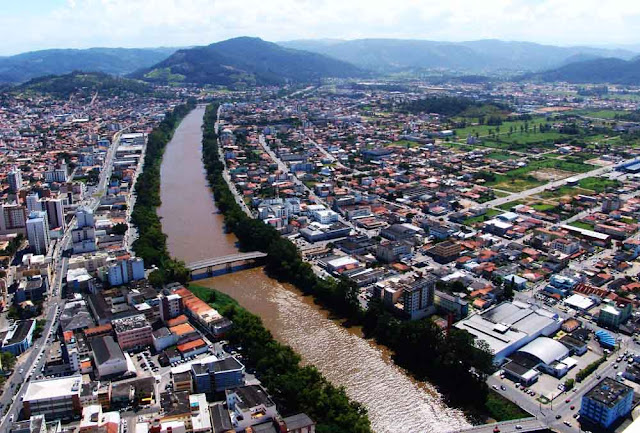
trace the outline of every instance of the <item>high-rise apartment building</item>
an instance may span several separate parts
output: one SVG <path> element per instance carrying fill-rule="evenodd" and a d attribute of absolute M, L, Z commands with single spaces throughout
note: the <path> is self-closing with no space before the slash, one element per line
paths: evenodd
<path fill-rule="evenodd" d="M 26 223 L 27 235 L 30 247 L 34 253 L 46 255 L 50 241 L 49 229 L 48 224 L 47 217 L 45 212 L 31 212 Z"/>

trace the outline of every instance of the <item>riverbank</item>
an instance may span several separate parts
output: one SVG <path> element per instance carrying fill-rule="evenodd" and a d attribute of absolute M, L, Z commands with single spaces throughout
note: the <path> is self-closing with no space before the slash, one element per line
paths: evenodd
<path fill-rule="evenodd" d="M 233 329 L 226 337 L 235 347 L 242 347 L 243 361 L 247 367 L 258 369 L 257 377 L 269 391 L 276 403 L 279 411 L 284 414 L 292 414 L 304 412 L 317 422 L 317 431 L 333 432 L 368 433 L 372 432 L 366 409 L 360 404 L 349 399 L 342 388 L 336 387 L 326 380 L 314 366 L 300 366 L 300 356 L 289 347 L 278 342 L 264 326 L 260 318 L 244 309 L 231 297 L 213 289 L 191 284 L 188 288 L 198 297 L 209 304 L 234 323 Z"/>
<path fill-rule="evenodd" d="M 429 320 L 409 322 L 398 320 L 382 309 L 370 308 L 366 316 L 361 309 L 356 297 L 357 289 L 346 280 L 319 279 L 302 259 L 296 247 L 271 227 L 246 216 L 237 204 L 223 176 L 224 165 L 219 159 L 217 135 L 214 129 L 217 109 L 208 107 L 205 117 L 203 145 L 203 155 L 210 185 L 216 193 L 216 203 L 225 217 L 226 229 L 236 234 L 241 247 L 261 250 L 268 253 L 266 269 L 269 275 L 294 285 L 336 314 L 354 323 L 363 323 L 367 338 L 371 337 L 395 351 L 394 360 L 420 380 L 428 380 L 437 384 L 447 397 L 450 403 L 462 408 L 476 421 L 483 421 L 489 417 L 500 419 L 506 414 L 518 414 L 518 408 L 492 396 L 490 400 L 485 376 L 493 372 L 492 355 L 481 346 L 477 347 L 470 335 L 455 328 L 445 335 Z"/>
<path fill-rule="evenodd" d="M 179 124 L 196 106 L 195 101 L 189 101 L 166 113 L 164 118 L 153 130 L 148 137 L 143 167 L 135 186 L 136 200 L 131 217 L 131 221 L 138 231 L 138 237 L 134 242 L 132 247 L 137 256 L 143 259 L 147 267 L 155 265 L 158 269 L 150 274 L 149 279 L 152 284 L 157 287 L 171 281 L 187 282 L 189 274 L 183 263 L 173 259 L 167 250 L 166 236 L 163 232 L 161 220 L 157 213 L 157 208 L 161 205 L 160 192 L 160 168 L 164 151 Z"/>
<path fill-rule="evenodd" d="M 341 432 L 368 433 L 372 432 L 366 411 L 360 404 L 350 400 L 342 388 L 334 387 L 312 366 L 300 366 L 300 356 L 289 347 L 278 343 L 257 317 L 240 307 L 230 297 L 224 297 L 225 305 L 220 305 L 221 294 L 216 297 L 222 313 L 235 322 L 229 338 L 243 348 L 244 361 L 247 366 L 255 368 L 261 381 L 269 391 L 282 415 L 304 412 L 316 420 L 318 432 Z M 186 282 L 188 275 L 184 263 L 171 257 L 166 241 L 167 236 L 163 233 L 161 219 L 157 212 L 161 202 L 160 196 L 161 166 L 165 149 L 172 139 L 177 127 L 195 106 L 194 102 L 177 107 L 166 115 L 164 120 L 150 134 L 143 169 L 136 191 L 140 199 L 136 203 L 133 214 L 134 222 L 138 228 L 140 235 L 134 246 L 134 252 L 159 268 L 150 275 L 150 283 L 160 288 L 164 283 L 176 281 Z M 205 293 L 193 286 L 193 290 L 207 302 L 211 300 L 209 288 Z"/>

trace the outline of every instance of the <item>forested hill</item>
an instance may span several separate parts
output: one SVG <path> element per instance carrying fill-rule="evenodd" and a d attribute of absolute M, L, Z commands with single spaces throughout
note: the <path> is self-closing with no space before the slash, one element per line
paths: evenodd
<path fill-rule="evenodd" d="M 143 48 L 139 49 L 113 48 L 91 48 L 89 49 L 53 49 L 29 52 L 7 57 L 0 57 L 0 83 L 22 83 L 34 78 L 49 75 L 56 75 L 67 74 L 77 70 L 100 72 L 116 75 L 124 75 L 141 68 L 150 66 L 159 62 L 175 52 L 176 48 Z"/>
<path fill-rule="evenodd" d="M 180 50 L 156 65 L 136 72 L 131 77 L 159 83 L 185 83 L 235 86 L 268 85 L 280 84 L 288 82 L 311 82 L 322 78 L 335 77 L 340 78 L 365 76 L 364 71 L 348 63 L 315 53 L 286 48 L 258 38 L 240 37 L 202 47 Z"/>
<path fill-rule="evenodd" d="M 523 76 L 522 79 L 529 80 L 549 82 L 554 82 L 561 81 L 573 83 L 605 83 L 629 85 L 640 85 L 640 57 L 627 61 L 615 58 L 606 58 L 589 60 L 571 63 L 561 67 L 543 72 Z"/>
<path fill-rule="evenodd" d="M 97 92 L 102 96 L 122 96 L 128 94 L 142 95 L 151 93 L 153 90 L 149 84 L 143 82 L 121 77 L 115 77 L 104 73 L 94 72 L 84 72 L 76 71 L 69 74 L 61 75 L 52 75 L 33 79 L 12 89 L 14 91 L 27 93 L 32 92 L 46 94 L 61 98 L 67 98 L 72 94 L 91 96 Z"/>

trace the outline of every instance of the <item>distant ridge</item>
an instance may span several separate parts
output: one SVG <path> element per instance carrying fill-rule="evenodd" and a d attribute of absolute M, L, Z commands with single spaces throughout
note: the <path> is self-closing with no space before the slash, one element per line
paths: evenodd
<path fill-rule="evenodd" d="M 398 39 L 358 39 L 349 41 L 323 40 L 299 40 L 280 42 L 281 46 L 320 53 L 338 59 L 348 61 L 359 67 L 380 72 L 388 72 L 418 69 L 443 69 L 463 71 L 470 73 L 483 73 L 505 71 L 517 72 L 536 71 L 554 68 L 563 65 L 573 56 L 610 57 L 629 59 L 638 54 L 630 50 L 583 47 L 562 47 L 525 42 L 502 41 L 493 39 L 463 42 L 445 42 L 422 40 Z"/>
<path fill-rule="evenodd" d="M 555 69 L 533 74 L 528 74 L 521 77 L 520 79 L 546 82 L 561 81 L 572 83 L 593 83 L 600 84 L 604 83 L 628 85 L 640 85 L 640 58 L 637 57 L 628 61 L 615 58 L 603 58 L 570 63 Z"/>
<path fill-rule="evenodd" d="M 137 71 L 130 76 L 152 82 L 163 83 L 185 83 L 242 86 L 281 84 L 287 82 L 309 82 L 322 78 L 334 77 L 339 78 L 366 76 L 364 71 L 346 62 L 315 53 L 286 48 L 259 38 L 239 37 L 205 46 L 179 50 L 166 59 L 153 66 Z"/>
<path fill-rule="evenodd" d="M 21 83 L 40 76 L 67 74 L 77 70 L 101 72 L 117 75 L 125 75 L 143 67 L 152 65 L 164 59 L 175 52 L 176 48 L 143 48 L 139 49 L 115 48 L 91 48 L 89 49 L 53 49 L 29 52 L 7 57 L 0 57 L 0 83 Z"/>

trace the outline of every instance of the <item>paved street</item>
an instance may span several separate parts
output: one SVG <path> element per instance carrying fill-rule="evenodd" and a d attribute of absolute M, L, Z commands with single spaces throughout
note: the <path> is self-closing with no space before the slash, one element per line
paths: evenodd
<path fill-rule="evenodd" d="M 0 423 L 0 432 L 7 432 L 13 419 L 18 419 L 18 415 L 21 409 L 21 402 L 29 380 L 40 374 L 44 367 L 50 347 L 49 343 L 53 340 L 58 312 L 64 308 L 66 300 L 61 298 L 62 286 L 62 281 L 67 269 L 67 258 L 62 257 L 63 252 L 68 249 L 71 239 L 71 230 L 75 224 L 75 216 L 66 227 L 62 239 L 58 241 L 53 250 L 52 257 L 54 273 L 50 286 L 48 297 L 43 306 L 45 313 L 46 324 L 42 336 L 34 342 L 33 347 L 21 355 L 12 375 L 9 379 L 5 391 L 0 397 L 0 405 L 5 408 L 5 414 Z M 99 206 L 100 199 L 106 191 L 106 186 L 112 171 L 116 148 L 118 147 L 120 135 L 125 130 L 120 130 L 114 137 L 105 159 L 105 169 L 101 171 L 98 183 L 97 196 L 91 197 L 87 205 L 94 210 Z"/>
<path fill-rule="evenodd" d="M 546 190 L 565 185 L 569 179 L 579 180 L 591 177 L 602 175 L 613 170 L 618 164 L 598 168 L 585 173 L 575 174 L 569 177 L 559 180 L 550 182 L 543 185 L 520 192 L 514 193 L 508 196 L 495 199 L 482 204 L 487 207 L 495 207 L 512 201 L 519 200 L 542 193 Z M 632 161 L 631 159 L 623 162 L 624 163 Z"/>

